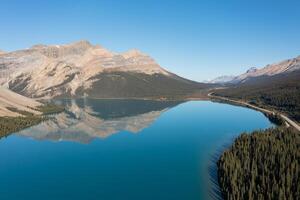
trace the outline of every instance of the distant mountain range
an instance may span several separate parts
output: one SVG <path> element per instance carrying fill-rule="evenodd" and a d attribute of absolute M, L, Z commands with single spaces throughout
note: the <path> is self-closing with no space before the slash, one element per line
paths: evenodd
<path fill-rule="evenodd" d="M 283 74 L 287 74 L 300 70 L 300 56 L 298 56 L 298 57 L 286 60 L 283 61 L 278 63 L 270 64 L 260 69 L 253 67 L 246 71 L 246 73 L 236 76 L 221 76 L 209 81 L 209 83 L 230 84 L 235 84 L 248 82 L 252 80 L 255 80 L 260 77 L 268 77 L 269 80 L 271 77 Z"/>
<path fill-rule="evenodd" d="M 245 100 L 259 106 L 277 110 L 288 115 L 296 121 L 300 122 L 300 56 L 274 64 L 268 65 L 266 67 L 259 69 L 252 68 L 245 73 L 236 77 L 228 82 L 222 83 L 223 87 L 219 87 L 215 92 L 215 94 L 232 98 Z"/>
<path fill-rule="evenodd" d="M 39 98 L 55 98 L 78 97 L 109 98 L 164 98 L 189 95 L 208 86 L 208 85 L 185 79 L 165 70 L 161 67 L 149 56 L 137 50 L 131 50 L 124 53 L 113 53 L 98 45 L 93 45 L 86 41 L 80 41 L 75 43 L 64 45 L 36 45 L 28 49 L 5 53 L 0 54 L 0 84 L 18 93 L 28 97 Z"/>
<path fill-rule="evenodd" d="M 223 75 L 221 76 L 220 76 L 216 78 L 209 81 L 204 81 L 207 83 L 218 84 L 222 84 L 230 82 L 234 79 L 236 78 L 236 76 L 230 75 Z"/>

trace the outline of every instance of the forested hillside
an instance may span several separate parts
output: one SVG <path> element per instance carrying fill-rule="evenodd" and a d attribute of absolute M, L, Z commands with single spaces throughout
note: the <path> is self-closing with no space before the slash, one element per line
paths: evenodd
<path fill-rule="evenodd" d="M 290 200 L 295 199 L 300 199 L 300 137 L 299 133 L 289 128 L 278 127 L 280 128 L 273 128 L 262 131 L 256 131 L 251 134 L 243 134 L 237 138 L 231 148 L 223 153 L 218 162 L 218 171 L 219 181 L 222 193 L 225 199 L 230 199 L 234 200 L 243 199 L 253 199 L 257 200 L 262 199 L 285 199 Z"/>
<path fill-rule="evenodd" d="M 241 99 L 249 102 L 253 104 L 277 110 L 286 113 L 291 117 L 300 123 L 300 71 L 295 72 L 287 73 L 274 76 L 265 76 L 254 78 L 242 83 L 235 85 L 230 85 L 227 89 L 215 90 L 215 95 L 225 96 L 230 98 Z"/>

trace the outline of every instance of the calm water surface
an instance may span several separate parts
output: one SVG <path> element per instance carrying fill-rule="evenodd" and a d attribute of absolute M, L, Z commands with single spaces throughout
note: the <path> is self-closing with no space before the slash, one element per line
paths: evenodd
<path fill-rule="evenodd" d="M 56 115 L 53 119 L 0 140 L 0 199 L 93 199 L 116 200 L 184 200 L 211 199 L 214 195 L 214 181 L 215 169 L 214 160 L 224 145 L 228 145 L 232 139 L 242 132 L 272 126 L 266 117 L 261 113 L 245 108 L 206 101 L 190 102 L 171 102 L 108 100 L 68 100 L 59 102 L 67 107 L 67 112 Z"/>

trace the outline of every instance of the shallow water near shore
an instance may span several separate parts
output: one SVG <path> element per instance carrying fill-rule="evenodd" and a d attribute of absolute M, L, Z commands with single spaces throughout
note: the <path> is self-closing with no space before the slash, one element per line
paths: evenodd
<path fill-rule="evenodd" d="M 251 131 L 272 126 L 268 119 L 261 113 L 247 108 L 207 101 L 174 102 L 131 100 L 104 100 L 87 99 L 83 100 L 63 100 L 55 102 L 66 106 L 66 112 L 55 115 L 52 119 L 30 128 L 11 135 L 0 140 L 0 189 L 1 199 L 100 199 L 111 200 L 128 199 L 132 200 L 149 199 L 195 200 L 216 198 L 215 171 L 215 162 L 221 150 L 243 131 Z"/>

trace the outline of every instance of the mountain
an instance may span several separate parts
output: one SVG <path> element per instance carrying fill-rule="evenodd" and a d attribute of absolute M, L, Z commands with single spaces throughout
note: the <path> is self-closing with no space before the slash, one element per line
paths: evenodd
<path fill-rule="evenodd" d="M 270 64 L 260 69 L 254 68 L 250 68 L 247 72 L 236 77 L 233 81 L 239 83 L 237 82 L 242 82 L 249 81 L 254 78 L 265 76 L 267 76 L 271 77 L 277 75 L 293 72 L 300 70 L 300 56 L 298 56 L 298 57 L 290 59 L 284 60 L 284 61 L 272 64 Z"/>
<path fill-rule="evenodd" d="M 246 72 L 246 74 L 255 73 L 258 69 L 256 67 L 253 67 L 249 68 Z"/>
<path fill-rule="evenodd" d="M 207 83 L 218 84 L 223 84 L 229 82 L 230 82 L 236 78 L 236 76 L 230 75 L 223 75 L 225 76 L 220 76 L 216 78 L 209 81 L 207 81 Z"/>
<path fill-rule="evenodd" d="M 271 64 L 264 67 L 260 69 L 252 68 L 251 68 L 245 73 L 236 77 L 234 81 L 239 82 L 243 82 L 248 80 L 252 78 L 263 76 L 272 76 L 281 74 L 286 73 L 293 72 L 299 70 L 300 70 L 300 56 L 298 56 L 298 57 L 282 61 L 282 62 Z"/>
<path fill-rule="evenodd" d="M 231 81 L 222 89 L 215 90 L 215 94 L 232 98 L 244 100 L 259 106 L 277 110 L 288 115 L 296 121 L 300 122 L 300 56 L 273 64 L 268 65 L 262 69 L 251 68 L 245 73 L 237 77 Z"/>
<path fill-rule="evenodd" d="M 2 87 L 0 87 L 0 117 L 3 116 L 18 116 L 21 114 L 16 111 L 24 111 L 29 112 L 35 114 L 39 114 L 41 113 L 33 109 L 34 108 L 41 105 L 40 103 L 36 101 L 26 97 L 22 96 L 7 89 Z"/>
<path fill-rule="evenodd" d="M 149 56 L 137 50 L 131 50 L 124 53 L 113 53 L 98 45 L 93 45 L 87 41 L 80 41 L 71 44 L 63 45 L 37 45 L 25 50 L 21 50 L 0 55 L 0 85 L 3 85 L 18 93 L 29 97 L 40 98 L 90 97 L 97 98 L 150 98 L 173 97 L 187 95 L 195 92 L 200 89 L 208 87 L 207 85 L 188 80 L 169 72 L 161 67 Z"/>
<path fill-rule="evenodd" d="M 285 60 L 277 63 L 271 64 L 259 69 L 254 67 L 249 68 L 246 72 L 240 75 L 236 76 L 221 76 L 216 78 L 211 81 L 208 82 L 211 83 L 218 83 L 222 84 L 226 83 L 231 84 L 236 84 L 246 82 L 253 80 L 257 80 L 254 78 L 263 77 L 271 77 L 276 75 L 285 74 L 292 72 L 294 72 L 300 70 L 300 56 L 298 56 L 298 57 L 290 59 Z"/>

